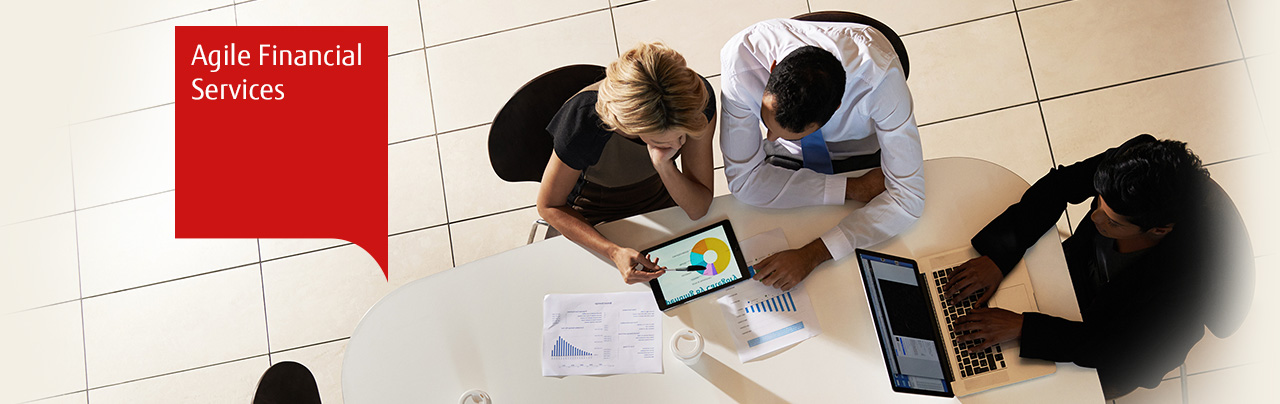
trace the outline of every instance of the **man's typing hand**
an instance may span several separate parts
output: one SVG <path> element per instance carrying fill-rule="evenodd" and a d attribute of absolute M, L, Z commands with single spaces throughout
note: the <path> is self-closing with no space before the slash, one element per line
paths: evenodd
<path fill-rule="evenodd" d="M 971 295 L 978 294 L 977 307 L 983 307 L 988 302 L 997 289 L 1004 275 L 988 255 L 969 260 L 958 266 L 957 270 L 953 272 L 944 288 L 945 295 L 951 298 L 953 304 L 960 302 Z"/>

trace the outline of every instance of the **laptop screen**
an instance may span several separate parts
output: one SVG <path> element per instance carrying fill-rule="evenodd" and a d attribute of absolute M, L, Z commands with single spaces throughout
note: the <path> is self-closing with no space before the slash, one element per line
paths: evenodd
<path fill-rule="evenodd" d="M 916 264 L 912 261 L 862 250 L 857 250 L 859 265 L 891 382 L 894 391 L 933 395 L 952 396 L 945 366 L 939 355 L 941 345 L 935 326 L 929 303 L 921 287 Z"/>

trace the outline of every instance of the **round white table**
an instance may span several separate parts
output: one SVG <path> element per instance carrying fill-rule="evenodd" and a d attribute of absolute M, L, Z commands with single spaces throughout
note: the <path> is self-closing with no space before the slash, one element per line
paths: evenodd
<path fill-rule="evenodd" d="M 561 237 L 530 244 L 404 285 L 375 304 L 359 323 L 348 343 L 342 373 L 343 395 L 346 403 L 454 403 L 469 389 L 485 390 L 496 403 L 710 403 L 939 402 L 945 399 L 896 393 L 891 388 L 855 260 L 827 261 L 804 281 L 823 332 L 818 336 L 759 360 L 741 364 L 714 295 L 663 313 L 663 342 L 684 326 L 698 330 L 706 340 L 705 356 L 696 364 L 688 367 L 663 347 L 664 373 L 603 376 L 541 377 L 542 300 L 545 294 L 648 291 L 647 285 L 626 285 L 610 263 Z M 1013 173 L 987 161 L 964 158 L 947 158 L 925 161 L 926 199 L 924 216 L 908 231 L 871 249 L 897 255 L 917 257 L 964 246 L 972 235 L 1021 196 L 1029 184 Z M 600 231 L 622 245 L 645 247 L 728 217 L 740 239 L 781 227 L 793 248 L 814 240 L 859 204 L 781 210 L 750 207 L 729 196 L 717 197 L 705 218 L 692 222 L 678 209 L 668 209 L 600 226 Z M 1060 362 L 1055 374 L 963 397 L 964 403 L 1079 403 L 1104 401 L 1095 371 Z M 1070 319 L 1080 319 L 1057 233 L 1051 229 L 1025 256 L 1041 312 Z"/>

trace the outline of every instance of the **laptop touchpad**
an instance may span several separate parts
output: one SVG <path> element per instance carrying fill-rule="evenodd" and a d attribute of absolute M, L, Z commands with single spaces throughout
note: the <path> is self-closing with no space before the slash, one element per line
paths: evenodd
<path fill-rule="evenodd" d="M 1026 286 L 1023 284 L 1018 284 L 999 289 L 989 302 L 988 305 L 992 307 L 996 307 L 1019 313 L 1035 309 L 1031 302 Z"/>

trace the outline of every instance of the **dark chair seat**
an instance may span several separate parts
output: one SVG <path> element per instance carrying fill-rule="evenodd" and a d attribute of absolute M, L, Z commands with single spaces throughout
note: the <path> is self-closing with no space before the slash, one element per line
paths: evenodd
<path fill-rule="evenodd" d="M 571 65 L 552 70 L 533 79 L 516 91 L 495 117 L 489 133 L 488 148 L 491 165 L 498 176 L 507 182 L 539 181 L 552 153 L 552 138 L 545 128 L 566 101 L 585 87 L 604 78 L 605 67 L 592 65 Z"/>
<path fill-rule="evenodd" d="M 316 381 L 312 373 L 304 366 L 298 363 L 285 361 L 277 363 L 269 368 L 260 379 L 253 400 L 253 404 L 320 404 L 320 397 Z"/>
<path fill-rule="evenodd" d="M 894 48 L 898 56 L 903 69 L 904 78 L 909 77 L 909 69 L 910 65 L 906 48 L 898 34 L 887 25 L 873 18 L 864 15 L 851 12 L 841 11 L 820 11 L 803 14 L 792 18 L 796 20 L 806 21 L 856 23 L 871 26 L 884 35 L 890 42 Z"/>

